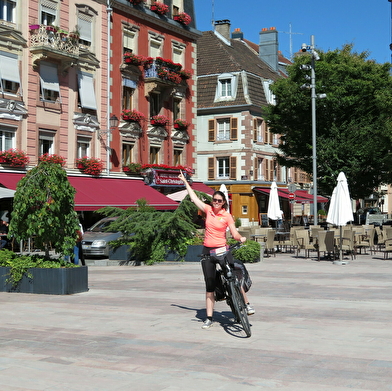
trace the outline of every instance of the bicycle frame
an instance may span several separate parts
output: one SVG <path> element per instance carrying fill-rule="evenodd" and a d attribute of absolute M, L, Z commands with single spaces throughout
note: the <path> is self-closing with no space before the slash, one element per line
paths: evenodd
<path fill-rule="evenodd" d="M 241 283 L 238 279 L 235 270 L 230 264 L 227 258 L 227 253 L 240 246 L 240 242 L 229 248 L 225 255 L 223 256 L 223 260 L 215 257 L 218 261 L 221 271 L 220 275 L 222 280 L 222 285 L 224 289 L 226 302 L 229 306 L 237 322 L 241 324 L 248 338 L 251 336 L 251 331 L 247 313 L 246 303 L 245 303 L 241 287 Z"/>

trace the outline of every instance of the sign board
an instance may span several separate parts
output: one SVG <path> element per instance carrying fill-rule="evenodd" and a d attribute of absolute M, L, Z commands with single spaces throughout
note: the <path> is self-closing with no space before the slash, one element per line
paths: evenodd
<path fill-rule="evenodd" d="M 293 183 L 292 183 L 288 185 L 288 189 L 289 193 L 293 193 L 297 190 L 297 186 Z"/>
<path fill-rule="evenodd" d="M 295 198 L 295 194 L 293 193 L 289 193 L 289 197 L 288 195 L 289 200 L 294 200 Z"/>

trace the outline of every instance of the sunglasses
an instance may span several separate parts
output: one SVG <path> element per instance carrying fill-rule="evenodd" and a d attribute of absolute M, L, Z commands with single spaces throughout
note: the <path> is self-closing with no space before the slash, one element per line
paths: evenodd
<path fill-rule="evenodd" d="M 213 202 L 219 203 L 223 203 L 223 199 L 219 199 L 213 198 Z"/>

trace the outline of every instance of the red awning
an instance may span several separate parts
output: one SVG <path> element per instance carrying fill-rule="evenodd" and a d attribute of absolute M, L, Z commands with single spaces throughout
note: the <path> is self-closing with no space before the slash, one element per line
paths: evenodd
<path fill-rule="evenodd" d="M 295 193 L 295 202 L 298 203 L 313 203 L 313 195 L 309 194 L 306 190 L 297 190 Z M 288 189 L 284 188 L 278 188 L 278 196 L 285 199 L 289 199 L 289 193 Z M 256 191 L 269 195 L 270 191 L 270 188 L 263 188 L 257 187 L 252 190 Z M 320 203 L 324 203 L 328 201 L 328 198 L 321 196 L 317 195 L 317 202 Z"/>
<path fill-rule="evenodd" d="M 194 190 L 198 191 L 203 192 L 209 195 L 214 195 L 212 194 L 216 191 L 215 190 L 209 187 L 202 182 L 193 182 L 191 186 L 193 189 Z"/>
<path fill-rule="evenodd" d="M 136 206 L 136 199 L 144 198 L 148 201 L 149 205 L 158 210 L 173 210 L 179 207 L 177 203 L 151 187 L 145 184 L 141 179 L 116 178 L 98 177 L 100 178 L 76 176 L 68 176 L 69 181 L 76 190 L 75 201 L 75 210 L 80 211 L 91 211 L 99 209 L 106 206 L 113 206 L 125 209 L 132 206 Z M 25 175 L 14 173 L 0 173 L 0 183 L 6 187 L 12 189 L 16 189 L 17 182 Z"/>

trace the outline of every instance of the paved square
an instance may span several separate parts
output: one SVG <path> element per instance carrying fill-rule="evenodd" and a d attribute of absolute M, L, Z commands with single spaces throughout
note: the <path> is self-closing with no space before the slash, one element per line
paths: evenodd
<path fill-rule="evenodd" d="M 0 391 L 161 391 L 226 390 L 392 390 L 392 260 L 385 262 L 379 252 L 376 256 L 360 255 L 347 265 L 335 265 L 331 262 L 297 257 L 292 254 L 278 254 L 259 263 L 247 265 L 253 281 L 249 296 L 257 314 L 251 316 L 252 337 L 248 339 L 235 323 L 226 302 L 217 302 L 214 326 L 207 330 L 200 329 L 204 318 L 204 284 L 199 263 L 160 264 L 153 266 L 89 266 L 89 292 L 68 296 L 59 296 L 0 293 L 1 306 L 0 341 Z"/>

